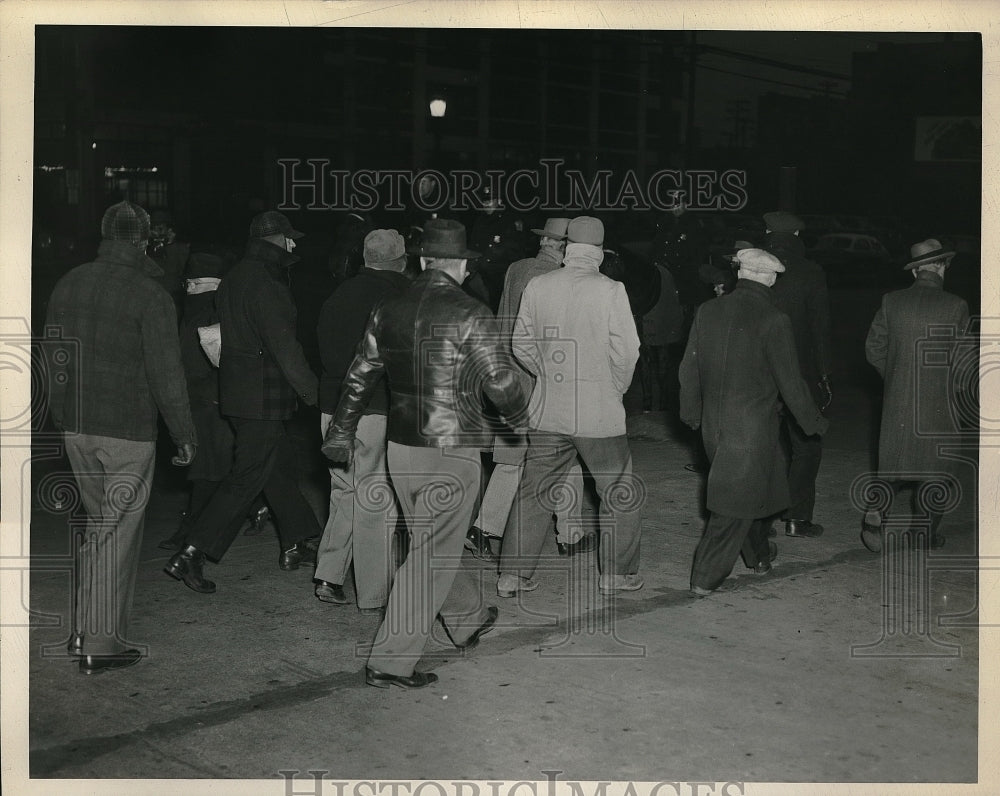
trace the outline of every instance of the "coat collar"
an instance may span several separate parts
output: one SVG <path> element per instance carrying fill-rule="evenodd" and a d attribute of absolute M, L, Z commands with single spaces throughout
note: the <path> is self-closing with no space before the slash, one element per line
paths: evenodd
<path fill-rule="evenodd" d="M 943 289 L 943 285 L 944 281 L 942 277 L 932 271 L 918 271 L 915 280 L 913 287 L 925 287 L 930 288 Z"/>
<path fill-rule="evenodd" d="M 443 270 L 435 268 L 426 268 L 414 281 L 415 283 L 428 284 L 439 284 L 452 286 L 461 289 L 461 285 L 452 277 Z"/>
<path fill-rule="evenodd" d="M 259 238 L 251 238 L 248 242 L 244 258 L 260 261 L 266 264 L 280 266 L 287 268 L 300 261 L 299 257 L 274 244 Z"/>
<path fill-rule="evenodd" d="M 152 277 L 161 277 L 164 273 L 163 269 L 153 260 L 133 245 L 125 241 L 107 240 L 102 240 L 98 249 L 98 259 L 109 262 L 134 268 Z"/>
<path fill-rule="evenodd" d="M 357 277 L 363 277 L 371 280 L 375 280 L 389 285 L 396 286 L 409 283 L 411 281 L 409 277 L 402 272 L 365 267 L 357 273 Z"/>
<path fill-rule="evenodd" d="M 770 288 L 758 282 L 748 279 L 738 279 L 734 291 L 741 291 L 764 298 L 768 301 L 773 301 L 773 297 Z"/>

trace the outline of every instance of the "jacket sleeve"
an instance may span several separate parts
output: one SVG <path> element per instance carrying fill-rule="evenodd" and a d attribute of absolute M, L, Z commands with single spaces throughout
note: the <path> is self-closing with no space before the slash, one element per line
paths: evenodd
<path fill-rule="evenodd" d="M 296 313 L 289 291 L 283 285 L 275 289 L 273 283 L 268 283 L 261 289 L 267 291 L 266 295 L 259 291 L 255 295 L 259 323 L 259 333 L 266 348 L 272 355 L 286 378 L 302 401 L 308 405 L 316 405 L 318 398 L 318 380 L 307 362 L 296 336 Z"/>
<path fill-rule="evenodd" d="M 612 381 L 619 394 L 624 395 L 631 383 L 639 356 L 639 338 L 625 288 L 622 283 L 615 283 L 613 287 L 612 300 L 610 309 L 609 336 L 610 347 L 609 354 Z"/>
<path fill-rule="evenodd" d="M 54 425 L 60 430 L 64 430 L 66 391 L 70 382 L 71 368 L 79 364 L 70 357 L 55 356 L 55 345 L 47 344 L 40 347 L 45 360 L 47 379 L 48 407 Z M 63 330 L 59 310 L 61 299 L 61 288 L 58 284 L 50 299 L 46 314 L 46 340 L 63 339 Z M 53 336 L 49 338 L 50 330 Z"/>
<path fill-rule="evenodd" d="M 702 409 L 702 392 L 699 369 L 699 315 L 695 315 L 694 321 L 691 327 L 685 352 L 681 361 L 678 374 L 680 386 L 679 405 L 681 421 L 693 429 L 698 429 L 701 423 Z"/>
<path fill-rule="evenodd" d="M 533 321 L 535 297 L 535 292 L 530 281 L 523 294 L 512 333 L 511 342 L 514 355 L 527 371 L 537 377 L 541 374 L 541 352 L 538 344 Z"/>
<path fill-rule="evenodd" d="M 474 331 L 469 340 L 469 349 L 464 359 L 467 372 L 473 376 L 483 374 L 482 392 L 492 403 L 512 428 L 526 427 L 528 403 L 520 369 L 506 349 L 498 323 L 495 319 L 482 317 L 474 320 Z"/>
<path fill-rule="evenodd" d="M 341 386 L 340 399 L 335 413 L 326 433 L 324 442 L 336 445 L 353 441 L 364 409 L 385 368 L 377 342 L 376 329 L 378 324 L 379 312 L 377 308 L 371 315 L 353 360 Z"/>
<path fill-rule="evenodd" d="M 865 348 L 867 361 L 877 369 L 884 378 L 888 346 L 888 335 L 886 305 L 886 301 L 884 297 L 882 303 L 873 320 L 866 339 Z"/>
<path fill-rule="evenodd" d="M 820 411 L 813 399 L 808 386 L 802 376 L 798 361 L 791 322 L 787 315 L 780 313 L 776 321 L 768 331 L 766 342 L 766 352 L 770 367 L 782 399 L 795 418 L 801 428 L 807 435 L 822 434 L 826 432 L 829 424 Z"/>
<path fill-rule="evenodd" d="M 172 300 L 166 291 L 158 290 L 150 307 L 142 316 L 141 325 L 142 349 L 147 380 L 154 400 L 165 421 L 174 444 L 197 443 L 196 433 L 191 414 L 186 378 L 182 364 L 176 311 Z"/>

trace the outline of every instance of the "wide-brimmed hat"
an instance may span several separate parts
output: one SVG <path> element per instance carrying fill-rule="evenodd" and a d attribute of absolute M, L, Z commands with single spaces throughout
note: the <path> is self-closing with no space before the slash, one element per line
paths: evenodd
<path fill-rule="evenodd" d="M 138 205 L 125 200 L 109 207 L 104 214 L 101 225 L 101 231 L 103 240 L 122 241 L 137 245 L 142 242 L 150 240 L 150 218 L 147 212 Z"/>
<path fill-rule="evenodd" d="M 540 236 L 562 241 L 567 239 L 567 230 L 571 220 L 567 218 L 547 218 L 543 229 L 532 229 L 532 232 Z"/>
<path fill-rule="evenodd" d="M 939 261 L 947 264 L 956 253 L 952 250 L 946 250 L 938 240 L 932 238 L 912 245 L 910 251 L 912 260 L 904 266 L 904 270 L 910 270 L 917 267 Z"/>
<path fill-rule="evenodd" d="M 225 262 L 222 257 L 208 252 L 196 252 L 191 254 L 187 262 L 184 274 L 185 279 L 214 278 L 221 278 L 225 270 Z"/>
<path fill-rule="evenodd" d="M 603 246 L 604 238 L 604 225 L 599 219 L 587 216 L 580 216 L 571 220 L 567 228 L 567 239 L 569 243 L 576 243 Z"/>
<path fill-rule="evenodd" d="M 773 211 L 763 214 L 763 220 L 768 230 L 775 232 L 793 232 L 801 230 L 805 228 L 804 222 L 798 217 L 792 213 L 785 211 Z"/>
<path fill-rule="evenodd" d="M 785 267 L 778 258 L 766 251 L 758 248 L 749 248 L 738 251 L 734 257 L 739 269 L 761 273 L 780 273 L 785 271 Z"/>
<path fill-rule="evenodd" d="M 260 213 L 252 219 L 249 232 L 250 238 L 262 238 L 282 233 L 286 238 L 297 239 L 303 237 L 304 233 L 294 229 L 291 223 L 285 215 L 277 211 L 270 210 Z"/>
<path fill-rule="evenodd" d="M 465 226 L 457 221 L 446 219 L 429 219 L 424 226 L 420 245 L 409 250 L 410 254 L 426 257 L 450 259 L 474 259 L 480 257 L 480 253 L 466 248 L 467 239 Z"/>
<path fill-rule="evenodd" d="M 393 262 L 405 257 L 406 253 L 405 244 L 403 238 L 398 231 L 391 229 L 377 229 L 368 233 L 364 240 L 364 261 L 366 266 L 376 266 Z"/>
<path fill-rule="evenodd" d="M 734 273 L 729 269 L 725 269 L 710 263 L 702 263 L 698 269 L 698 274 L 701 281 L 707 284 L 713 285 L 731 283 L 735 278 Z"/>

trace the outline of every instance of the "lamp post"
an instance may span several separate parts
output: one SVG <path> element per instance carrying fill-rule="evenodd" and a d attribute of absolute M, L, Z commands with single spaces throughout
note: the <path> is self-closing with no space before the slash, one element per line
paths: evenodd
<path fill-rule="evenodd" d="M 433 136 L 432 166 L 436 168 L 441 168 L 441 162 L 442 128 L 447 109 L 447 102 L 443 97 L 435 96 L 429 101 L 429 109 L 431 118 L 430 125 Z"/>

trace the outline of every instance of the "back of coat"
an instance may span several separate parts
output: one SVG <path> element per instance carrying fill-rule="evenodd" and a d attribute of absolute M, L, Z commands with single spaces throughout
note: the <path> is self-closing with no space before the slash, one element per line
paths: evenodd
<path fill-rule="evenodd" d="M 701 426 L 704 444 L 711 464 L 707 492 L 708 510 L 730 517 L 763 518 L 787 507 L 789 499 L 784 457 L 780 444 L 780 413 L 784 402 L 808 435 L 825 431 L 826 425 L 800 374 L 789 317 L 774 306 L 768 287 L 748 280 L 740 280 L 733 292 L 703 304 L 695 316 L 680 373 L 681 389 L 681 419 L 693 427 Z"/>
<path fill-rule="evenodd" d="M 960 345 L 969 345 L 975 356 L 975 342 L 962 336 L 970 318 L 965 300 L 943 290 L 941 280 L 936 275 L 921 273 L 912 287 L 886 294 L 870 328 L 866 343 L 867 359 L 884 377 L 884 394 L 879 449 L 879 471 L 883 476 L 911 473 L 913 478 L 938 471 L 950 472 L 954 465 L 939 455 L 939 446 L 957 432 L 954 414 L 955 365 Z"/>

